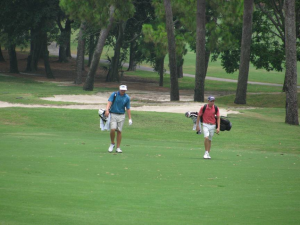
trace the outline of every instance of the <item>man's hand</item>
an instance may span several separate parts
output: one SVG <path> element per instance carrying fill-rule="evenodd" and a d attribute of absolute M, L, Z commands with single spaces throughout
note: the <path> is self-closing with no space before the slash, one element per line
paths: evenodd
<path fill-rule="evenodd" d="M 105 110 L 105 117 L 108 117 L 109 115 L 109 110 Z"/>
<path fill-rule="evenodd" d="M 216 133 L 219 134 L 220 130 L 221 129 L 217 128 Z"/>
<path fill-rule="evenodd" d="M 200 130 L 199 125 L 196 125 L 196 131 L 199 132 Z M 198 124 L 199 124 L 199 123 L 198 122 Z"/>
<path fill-rule="evenodd" d="M 132 119 L 129 119 L 129 125 L 132 125 Z"/>

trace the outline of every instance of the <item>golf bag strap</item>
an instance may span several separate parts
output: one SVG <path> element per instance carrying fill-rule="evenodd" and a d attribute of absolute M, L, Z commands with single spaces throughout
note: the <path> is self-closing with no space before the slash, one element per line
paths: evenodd
<path fill-rule="evenodd" d="M 202 115 L 203 115 L 206 109 L 207 105 L 206 103 L 203 107 L 203 111 Z M 214 104 L 215 109 L 215 113 L 216 115 L 218 111 L 218 107 L 215 105 Z"/>
<path fill-rule="evenodd" d="M 115 101 L 117 94 L 117 92 L 114 92 L 114 97 L 111 105 L 109 111 L 109 113 Z"/>

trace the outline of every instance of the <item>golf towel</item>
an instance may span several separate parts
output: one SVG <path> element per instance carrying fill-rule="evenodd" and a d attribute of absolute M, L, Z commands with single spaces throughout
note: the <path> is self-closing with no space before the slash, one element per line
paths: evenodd
<path fill-rule="evenodd" d="M 100 119 L 100 127 L 101 131 L 108 130 L 106 131 L 110 131 L 110 113 L 108 117 L 105 121 L 101 116 Z"/>

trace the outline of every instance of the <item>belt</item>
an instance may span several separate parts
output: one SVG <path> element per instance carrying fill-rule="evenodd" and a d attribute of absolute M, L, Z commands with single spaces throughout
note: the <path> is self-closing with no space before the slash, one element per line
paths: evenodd
<path fill-rule="evenodd" d="M 126 113 L 118 113 L 110 112 L 113 114 L 124 115 Z"/>
<path fill-rule="evenodd" d="M 207 123 L 205 124 L 212 125 L 217 125 L 212 123 Z"/>

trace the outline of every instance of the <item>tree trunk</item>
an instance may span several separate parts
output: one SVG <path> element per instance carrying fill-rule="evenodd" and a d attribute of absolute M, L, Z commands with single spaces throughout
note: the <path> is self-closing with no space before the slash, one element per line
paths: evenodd
<path fill-rule="evenodd" d="M 36 72 L 38 68 L 38 64 L 41 54 L 42 51 L 41 50 L 42 48 L 41 37 L 39 33 L 38 37 L 34 38 L 33 49 L 33 51 L 31 63 L 31 68 L 34 73 L 35 70 Z"/>
<path fill-rule="evenodd" d="M 47 78 L 49 79 L 53 79 L 55 78 L 52 72 L 49 61 L 49 52 L 47 46 L 48 46 L 47 37 L 47 33 L 44 33 L 43 42 L 43 46 L 42 44 L 43 52 L 42 50 L 43 54 L 44 64 L 46 75 Z"/>
<path fill-rule="evenodd" d="M 118 28 L 118 35 L 115 48 L 114 55 L 111 62 L 110 69 L 107 76 L 107 80 L 105 80 L 111 82 L 114 81 L 120 81 L 119 76 L 120 60 L 120 56 L 122 44 L 123 43 L 124 31 L 126 26 L 126 22 L 120 22 Z"/>
<path fill-rule="evenodd" d="M 88 66 L 92 65 L 91 64 L 92 57 L 94 52 L 95 47 L 95 43 L 94 38 L 95 40 L 95 36 L 93 33 L 91 36 L 90 34 L 89 41 L 89 45 L 88 47 L 89 51 L 88 55 L 89 54 Z"/>
<path fill-rule="evenodd" d="M 184 61 L 182 55 L 181 56 L 177 56 L 177 74 L 178 78 L 183 78 L 183 65 Z"/>
<path fill-rule="evenodd" d="M 134 41 L 130 43 L 130 51 L 129 66 L 127 71 L 136 71 L 136 59 L 135 55 L 136 55 L 137 46 L 136 41 Z"/>
<path fill-rule="evenodd" d="M 284 84 L 283 82 L 282 92 L 286 92 L 287 88 L 287 84 L 286 79 L 287 81 L 286 76 L 286 75 L 285 73 Z"/>
<path fill-rule="evenodd" d="M 285 41 L 286 63 L 286 88 L 287 86 L 286 93 L 286 112 L 285 123 L 293 125 L 299 125 L 298 112 L 298 108 L 297 85 L 297 63 L 296 40 L 296 36 L 295 13 L 295 0 L 285 0 L 285 8 L 284 6 L 285 12 Z"/>
<path fill-rule="evenodd" d="M 46 77 L 49 79 L 53 79 L 55 78 L 52 72 L 49 61 L 49 52 L 47 48 L 47 46 L 44 51 L 44 64 L 46 73 Z"/>
<path fill-rule="evenodd" d="M 210 57 L 210 53 L 212 53 L 208 50 L 206 50 L 205 53 L 205 78 L 207 73 L 209 61 Z"/>
<path fill-rule="evenodd" d="M 196 34 L 196 69 L 195 84 L 194 97 L 194 101 L 203 102 L 204 102 L 204 96 L 205 76 L 205 69 L 206 71 L 205 62 L 206 59 L 205 54 L 205 25 L 206 21 L 205 14 L 205 0 L 197 0 L 197 10 L 196 19 L 197 23 Z"/>
<path fill-rule="evenodd" d="M 114 18 L 114 6 L 111 6 L 110 9 L 110 15 L 109 22 L 107 26 L 107 27 L 102 29 L 98 41 L 93 57 L 92 62 L 90 67 L 90 71 L 88 72 L 87 77 L 85 83 L 83 87 L 83 90 L 90 91 L 92 91 L 94 86 L 94 77 L 99 63 L 100 57 L 102 53 L 106 38 L 107 38 L 108 34 L 113 22 Z"/>
<path fill-rule="evenodd" d="M 66 57 L 68 58 L 72 58 L 71 51 L 71 24 L 74 22 L 72 21 L 68 19 L 67 18 L 66 23 L 65 29 L 67 33 L 66 46 Z"/>
<path fill-rule="evenodd" d="M 176 58 L 175 41 L 174 30 L 173 17 L 171 4 L 171 0 L 164 0 L 164 5 L 166 16 L 166 26 L 168 41 L 169 62 L 170 74 L 170 86 L 171 84 L 170 92 L 170 101 L 179 101 L 179 90 L 177 73 L 176 64 Z"/>
<path fill-rule="evenodd" d="M 65 43 L 61 43 L 59 47 L 59 57 L 58 62 L 64 63 L 68 62 L 67 56 L 66 53 L 66 47 Z"/>
<path fill-rule="evenodd" d="M 236 93 L 236 97 L 234 103 L 237 104 L 246 104 L 247 86 L 249 70 L 250 60 L 250 50 L 252 35 L 252 26 L 253 8 L 254 0 L 245 0 L 244 3 L 243 27 L 242 37 L 241 50 L 240 62 L 239 73 L 237 88 Z"/>
<path fill-rule="evenodd" d="M 61 62 L 68 62 L 68 61 L 67 57 L 71 57 L 70 46 L 71 30 L 71 26 L 72 20 L 71 22 L 68 18 L 65 23 L 65 27 L 64 29 L 61 25 L 60 18 L 57 22 L 58 25 L 61 32 L 61 34 L 59 38 L 59 57 L 58 61 Z"/>
<path fill-rule="evenodd" d="M 178 78 L 183 78 L 183 66 L 181 65 L 177 65 L 177 72 Z"/>
<path fill-rule="evenodd" d="M 9 44 L 9 50 L 8 48 L 10 63 L 10 73 L 19 73 L 18 66 L 17 58 L 15 48 L 15 44 Z"/>
<path fill-rule="evenodd" d="M 2 53 L 1 44 L 0 45 L 0 62 L 5 62 L 5 60 Z"/>
<path fill-rule="evenodd" d="M 80 30 L 78 36 L 77 56 L 76 61 L 76 72 L 77 76 L 74 82 L 76 84 L 81 84 L 82 82 L 82 76 L 83 70 L 82 70 L 84 62 L 84 55 L 85 43 L 85 39 L 83 38 L 83 34 L 85 30 L 85 22 L 81 22 Z"/>
<path fill-rule="evenodd" d="M 26 72 L 31 72 L 32 70 L 31 66 L 32 62 L 33 45 L 32 34 L 32 29 L 31 31 L 31 35 L 30 33 L 31 38 L 30 43 L 30 52 L 27 58 L 27 65 L 25 71 Z"/>
<path fill-rule="evenodd" d="M 31 32 L 30 51 L 30 53 L 27 59 L 27 66 L 25 71 L 28 72 L 34 72 L 37 70 L 38 66 L 38 62 L 40 58 L 42 50 L 42 32 L 37 30 L 32 29 Z"/>
<path fill-rule="evenodd" d="M 159 86 L 162 87 L 163 87 L 164 81 L 164 64 L 165 56 L 161 57 L 156 59 L 156 67 L 159 74 Z"/>

